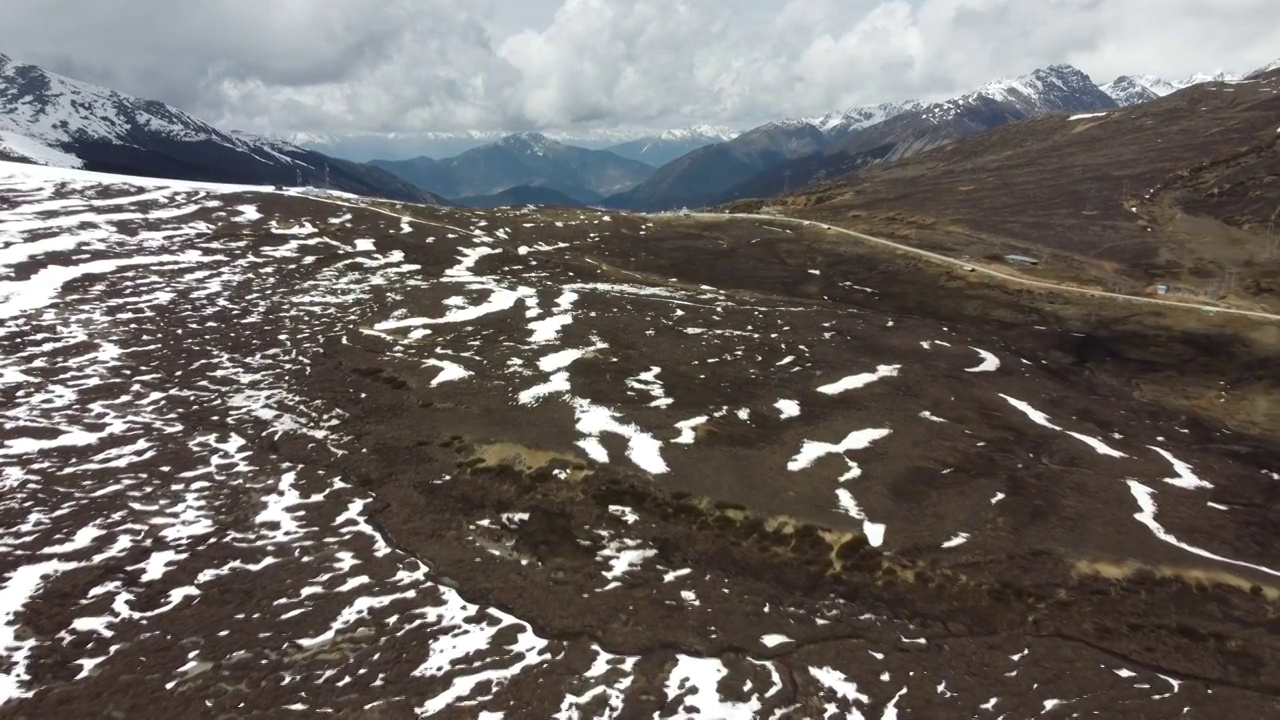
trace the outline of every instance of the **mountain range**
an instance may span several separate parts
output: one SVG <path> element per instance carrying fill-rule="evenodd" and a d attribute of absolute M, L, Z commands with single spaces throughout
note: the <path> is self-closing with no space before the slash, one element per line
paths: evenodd
<path fill-rule="evenodd" d="M 730 141 L 699 149 L 659 169 L 650 179 L 627 192 L 605 199 L 605 206 L 635 210 L 660 210 L 718 204 L 748 197 L 767 197 L 888 162 L 894 162 L 1002 125 L 1047 115 L 1103 112 L 1146 102 L 1184 88 L 1207 83 L 1240 81 L 1242 76 L 1225 73 L 1197 75 L 1173 82 L 1146 75 L 1123 76 L 1100 87 L 1085 73 L 1069 65 L 1056 64 L 1019 77 L 994 81 L 956 98 L 927 104 L 914 100 L 855 109 L 818 117 L 776 121 L 745 132 Z M 1248 76 L 1260 75 L 1266 68 L 1261 68 Z"/>
<path fill-rule="evenodd" d="M 447 158 L 478 147 L 499 141 L 511 133 L 503 131 L 472 130 L 459 132 L 368 133 L 344 134 L 289 133 L 280 138 L 288 142 L 346 159 L 362 162 L 377 158 L 389 160 L 407 160 L 420 157 Z M 705 124 L 687 127 L 658 129 L 646 128 L 594 129 L 566 131 L 542 131 L 548 138 L 566 144 L 589 149 L 602 149 L 655 166 L 659 166 L 699 147 L 731 139 L 741 132 L 731 128 Z"/>
<path fill-rule="evenodd" d="M 1252 73 L 1249 81 L 1198 82 L 1145 103 L 1100 113 L 1054 114 L 1006 125 L 903 160 L 803 188 L 781 198 L 744 200 L 725 207 L 733 211 L 753 211 L 764 205 L 783 206 L 788 215 L 840 224 L 957 255 L 997 258 L 1010 251 L 1050 259 L 1072 256 L 1086 260 L 1061 264 L 1073 281 L 1139 291 L 1160 282 L 1209 291 L 1214 282 L 1253 302 L 1280 308 L 1280 266 L 1274 260 L 1280 241 L 1276 231 L 1280 187 L 1280 63 L 1269 71 Z"/>
<path fill-rule="evenodd" d="M 837 115 L 773 122 L 747 132 L 730 141 L 696 151 L 660 169 L 652 178 L 626 193 L 607 199 L 606 205 L 625 209 L 662 210 L 682 206 L 715 204 L 744 197 L 776 194 L 828 177 L 913 155 L 962 137 L 1011 122 L 1052 113 L 1097 111 L 1117 108 L 1117 102 L 1081 71 L 1068 65 L 1054 65 L 1017 78 L 992 82 L 960 97 L 929 104 L 913 101 L 852 109 Z"/>
<path fill-rule="evenodd" d="M 635 137 L 632 131 L 594 134 L 591 141 L 605 146 L 589 150 L 534 131 L 508 135 L 448 158 L 391 159 L 360 163 L 336 158 L 297 143 L 323 146 L 335 138 L 295 136 L 292 141 L 225 131 L 164 103 L 136 98 L 0 57 L 0 157 L 120 173 L 199 180 L 286 185 L 327 183 L 336 189 L 416 202 L 445 203 L 447 198 L 470 205 L 529 204 L 599 205 L 626 210 L 656 210 L 713 205 L 749 197 L 766 197 L 786 193 L 816 182 L 903 159 L 1006 124 L 1054 114 L 1100 113 L 1147 103 L 1183 88 L 1210 83 L 1237 82 L 1274 68 L 1280 61 L 1243 76 L 1217 72 L 1171 81 L 1147 75 L 1123 75 L 1101 86 L 1072 65 L 1052 65 L 1018 77 L 990 82 L 966 94 L 939 102 L 905 101 L 853 108 L 812 117 L 777 120 L 743 132 L 715 126 L 698 126 Z M 463 133 L 473 144 L 490 136 L 486 132 Z"/>
<path fill-rule="evenodd" d="M 648 178 L 655 170 L 653 166 L 602 150 L 591 150 L 557 142 L 539 133 L 528 132 L 510 135 L 494 143 L 470 150 L 452 158 L 440 160 L 422 157 L 401 161 L 375 160 L 370 163 L 424 189 L 450 198 L 488 196 L 519 186 L 548 187 L 581 204 L 590 204 L 628 189 Z"/>
<path fill-rule="evenodd" d="M 724 127 L 705 125 L 669 130 L 603 148 L 617 155 L 646 163 L 655 167 L 660 167 L 690 152 L 709 145 L 725 142 L 738 136 L 740 132 Z"/>
<path fill-rule="evenodd" d="M 292 144 L 243 133 L 227 132 L 162 102 L 137 98 L 21 63 L 0 54 L 0 155 L 9 159 L 130 175 L 235 183 L 289 185 L 326 182 L 334 189 L 413 202 L 440 203 L 444 200 L 373 166 L 337 159 Z"/>
<path fill-rule="evenodd" d="M 1178 81 L 1169 81 L 1152 75 L 1123 75 L 1100 88 L 1110 96 L 1122 107 L 1128 107 L 1150 101 L 1188 87 L 1207 83 L 1224 82 L 1237 82 L 1243 80 L 1244 76 L 1220 71 L 1212 74 L 1196 74 Z M 1260 73 L 1271 68 L 1259 68 L 1255 73 Z"/>

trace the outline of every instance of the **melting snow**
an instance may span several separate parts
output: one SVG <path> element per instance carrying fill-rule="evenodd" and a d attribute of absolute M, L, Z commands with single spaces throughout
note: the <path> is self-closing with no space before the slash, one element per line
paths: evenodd
<path fill-rule="evenodd" d="M 787 469 L 791 471 L 798 471 L 809 467 L 817 460 L 827 455 L 836 454 L 842 454 L 849 451 L 865 449 L 874 442 L 887 436 L 892 432 L 888 429 L 866 429 L 851 432 L 839 443 L 827 443 L 819 441 L 805 440 L 799 452 L 789 461 Z"/>
<path fill-rule="evenodd" d="M 988 351 L 974 347 L 970 348 L 974 350 L 981 356 L 982 360 L 978 366 L 966 369 L 966 372 L 992 372 L 1000 368 L 1000 362 L 997 356 Z"/>
<path fill-rule="evenodd" d="M 1067 431 L 1051 422 L 1046 414 L 1037 410 L 1027 403 L 1002 394 L 1001 397 L 1023 413 L 1035 423 L 1044 427 L 1058 431 L 1062 431 L 1088 445 L 1100 454 L 1117 458 L 1127 458 L 1127 455 L 1110 447 L 1098 438 L 1074 432 Z"/>
<path fill-rule="evenodd" d="M 1158 539 L 1196 555 L 1218 561 L 1259 571 L 1274 576 L 1280 577 L 1280 570 L 1228 558 L 1191 545 L 1179 540 L 1156 521 L 1157 508 L 1155 491 L 1136 480 L 1131 479 L 1126 481 L 1134 498 L 1138 503 L 1140 510 L 1132 516 L 1147 527 Z"/>
<path fill-rule="evenodd" d="M 880 365 L 874 372 L 858 374 L 846 377 L 840 380 L 817 388 L 818 392 L 830 395 L 840 394 L 846 391 L 863 387 L 879 379 L 897 376 L 902 365 Z"/>
<path fill-rule="evenodd" d="M 781 634 L 767 634 L 761 637 L 761 641 L 766 647 L 771 648 L 781 645 L 794 642 L 791 637 Z"/>
<path fill-rule="evenodd" d="M 1212 484 L 1199 478 L 1192 467 L 1176 458 L 1169 452 L 1161 448 L 1153 446 L 1148 446 L 1167 460 L 1172 465 L 1176 476 L 1162 479 L 1166 483 L 1186 489 L 1196 489 L 1213 488 Z"/>
<path fill-rule="evenodd" d="M 775 406 L 779 411 L 781 419 L 788 419 L 800 416 L 800 406 L 798 402 L 794 400 L 782 399 L 776 402 Z"/>

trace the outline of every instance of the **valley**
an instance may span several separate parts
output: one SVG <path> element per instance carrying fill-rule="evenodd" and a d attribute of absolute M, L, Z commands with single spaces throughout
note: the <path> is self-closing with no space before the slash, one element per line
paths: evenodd
<path fill-rule="evenodd" d="M 1275 320 L 1038 292 L 791 221 L 522 207 L 480 210 L 116 176 L 4 163 L 0 165 L 0 473 L 5 483 L 0 642 L 3 712 L 16 717 L 116 715 L 312 717 L 870 717 L 1266 717 L 1280 710 L 1280 647 L 1271 631 L 1280 594 L 1280 559 L 1271 541 L 1280 468 L 1273 405 Z"/>

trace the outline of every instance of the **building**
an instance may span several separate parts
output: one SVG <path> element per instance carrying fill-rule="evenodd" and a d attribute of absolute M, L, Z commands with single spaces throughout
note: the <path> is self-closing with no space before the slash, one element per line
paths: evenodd
<path fill-rule="evenodd" d="M 1027 256 L 1010 254 L 1004 256 L 1005 261 L 1013 265 L 1026 266 L 1038 266 L 1040 263 L 1038 259 Z"/>

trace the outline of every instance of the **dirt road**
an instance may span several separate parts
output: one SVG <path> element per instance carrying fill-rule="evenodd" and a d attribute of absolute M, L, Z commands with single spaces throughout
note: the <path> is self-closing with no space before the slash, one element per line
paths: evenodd
<path fill-rule="evenodd" d="M 715 213 L 691 213 L 690 217 L 708 220 L 723 220 L 727 218 L 736 218 L 795 224 L 817 227 L 888 247 L 956 267 L 971 268 L 973 272 L 980 273 L 1010 282 L 1057 291 L 1126 301 L 1177 307 L 1186 309 L 1243 316 L 1280 322 L 1280 314 L 1181 302 L 1165 299 L 1144 297 L 1085 288 L 1032 279 L 1000 271 L 883 238 L 815 221 L 774 215 L 739 213 L 735 214 Z"/>

